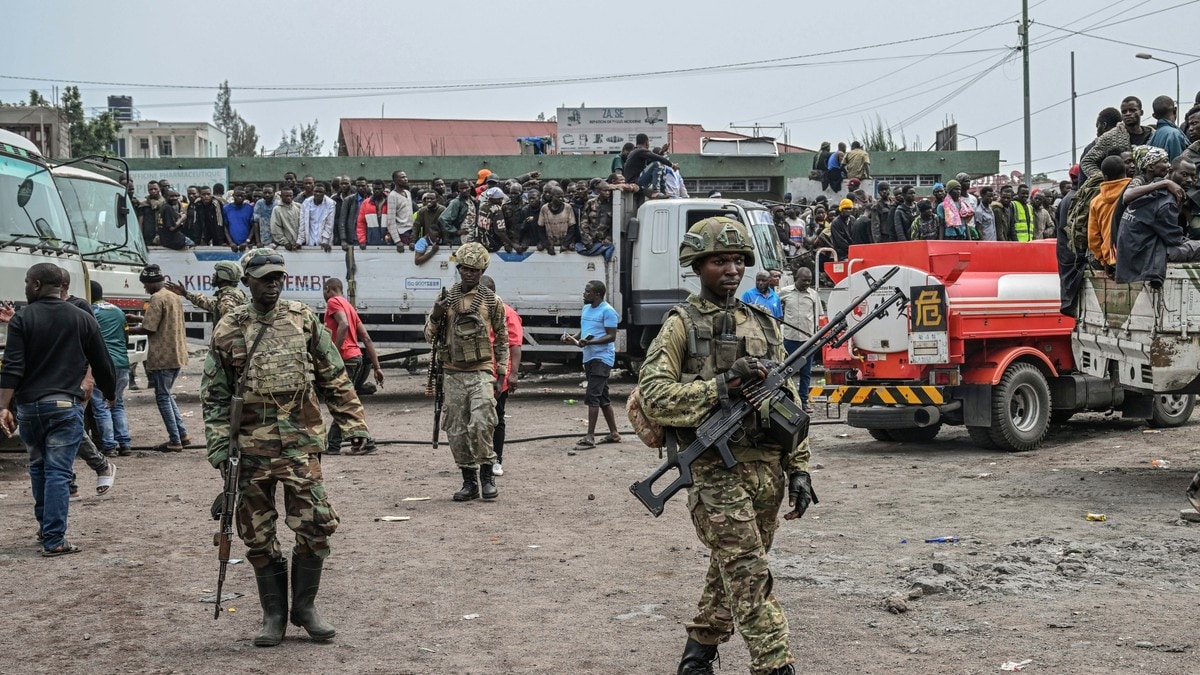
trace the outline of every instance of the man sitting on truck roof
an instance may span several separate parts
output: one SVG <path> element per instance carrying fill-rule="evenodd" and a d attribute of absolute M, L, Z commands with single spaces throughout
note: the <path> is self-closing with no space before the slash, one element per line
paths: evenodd
<path fill-rule="evenodd" d="M 1119 223 L 1117 251 L 1116 280 L 1121 283 L 1146 280 L 1152 288 L 1160 288 L 1164 279 L 1168 262 L 1192 262 L 1200 260 L 1200 241 L 1187 240 L 1184 229 L 1180 227 L 1180 202 L 1183 197 L 1183 190 L 1196 183 L 1196 165 L 1181 156 L 1173 163 L 1170 176 L 1172 188 L 1164 180 L 1145 186 L 1151 190 L 1145 194 L 1136 193 L 1129 201 Z M 1152 148 L 1165 158 L 1166 152 L 1157 148 Z M 1155 165 L 1159 161 L 1152 158 L 1141 161 L 1154 161 Z"/>
<path fill-rule="evenodd" d="M 1116 255 L 1111 236 L 1111 222 L 1117 203 L 1130 180 L 1126 175 L 1124 162 L 1119 155 L 1110 155 L 1102 161 L 1100 167 L 1105 179 L 1100 185 L 1100 191 L 1092 200 L 1089 207 L 1088 230 L 1088 242 L 1089 248 L 1096 260 L 1107 268 L 1112 268 L 1116 263 Z"/>

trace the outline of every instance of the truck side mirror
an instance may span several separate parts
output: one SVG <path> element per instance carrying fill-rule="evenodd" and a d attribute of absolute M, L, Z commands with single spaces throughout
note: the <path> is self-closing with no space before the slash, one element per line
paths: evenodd
<path fill-rule="evenodd" d="M 23 208 L 28 204 L 32 197 L 34 188 L 34 184 L 31 178 L 27 178 L 20 183 L 17 192 L 17 203 L 19 207 Z"/>
<path fill-rule="evenodd" d="M 125 195 L 118 192 L 115 196 L 115 212 L 117 216 L 117 228 L 125 228 L 127 224 L 129 210 L 127 204 L 127 200 Z"/>

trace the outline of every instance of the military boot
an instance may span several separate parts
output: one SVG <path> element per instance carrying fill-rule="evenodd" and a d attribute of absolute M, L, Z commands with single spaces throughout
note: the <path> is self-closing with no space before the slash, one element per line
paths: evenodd
<path fill-rule="evenodd" d="M 789 664 L 770 671 L 769 675 L 795 675 L 795 670 L 792 664 Z"/>
<path fill-rule="evenodd" d="M 292 607 L 290 617 L 292 624 L 303 627 L 314 641 L 322 642 L 332 639 L 336 633 L 335 628 L 321 617 L 314 604 L 319 588 L 324 559 L 317 557 L 303 557 L 293 554 L 292 565 Z"/>
<path fill-rule="evenodd" d="M 457 502 L 470 501 L 478 498 L 480 495 L 479 485 L 477 479 L 477 473 L 475 469 L 461 468 L 463 479 L 463 486 L 459 491 L 455 492 L 452 498 Z"/>
<path fill-rule="evenodd" d="M 718 648 L 714 645 L 704 645 L 691 638 L 688 638 L 676 675 L 714 675 L 712 664 L 718 657 Z"/>
<path fill-rule="evenodd" d="M 482 495 L 483 499 L 494 499 L 498 497 L 498 489 L 496 488 L 493 470 L 493 464 L 485 463 L 480 465 L 479 474 L 480 482 L 482 485 Z"/>
<path fill-rule="evenodd" d="M 286 631 L 288 608 L 288 573 L 286 560 L 280 559 L 271 562 L 263 568 L 254 568 L 260 600 L 263 611 L 262 628 L 253 641 L 254 645 L 260 647 L 277 646 L 282 640 Z"/>

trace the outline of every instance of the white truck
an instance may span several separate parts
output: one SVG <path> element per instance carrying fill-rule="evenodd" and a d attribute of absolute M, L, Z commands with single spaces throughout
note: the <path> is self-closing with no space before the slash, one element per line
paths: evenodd
<path fill-rule="evenodd" d="M 622 317 L 616 344 L 619 357 L 627 367 L 636 367 L 669 309 L 700 288 L 693 272 L 677 263 L 679 243 L 689 227 L 701 219 L 722 214 L 745 223 L 753 235 L 757 266 L 748 267 L 741 291 L 751 288 L 758 269 L 783 269 L 784 256 L 767 209 L 758 203 L 736 200 L 706 199 L 649 200 L 636 209 L 630 197 L 614 191 L 613 242 L 620 242 L 611 261 L 567 252 L 552 256 L 532 249 L 523 254 L 496 252 L 487 273 L 496 281 L 498 294 L 521 315 L 525 328 L 524 358 L 528 363 L 566 361 L 577 356 L 579 349 L 559 342 L 564 331 L 578 330 L 584 285 L 591 280 L 602 280 L 609 290 L 607 300 Z M 387 353 L 384 358 L 407 358 L 429 350 L 422 336 L 423 321 L 440 291 L 457 280 L 452 249 L 444 248 L 426 263 L 417 266 L 412 253 L 398 254 L 391 246 L 325 251 L 311 248 L 285 254 L 289 273 L 284 296 L 305 302 L 319 312 L 324 311 L 323 281 L 331 276 L 347 280 L 347 292 L 375 341 Z M 210 293 L 213 264 L 220 260 L 237 260 L 240 255 L 225 247 L 199 247 L 188 250 L 151 249 L 150 259 L 161 266 L 165 274 L 191 290 Z M 208 340 L 211 323 L 205 312 L 187 312 L 188 337 L 195 340 Z"/>

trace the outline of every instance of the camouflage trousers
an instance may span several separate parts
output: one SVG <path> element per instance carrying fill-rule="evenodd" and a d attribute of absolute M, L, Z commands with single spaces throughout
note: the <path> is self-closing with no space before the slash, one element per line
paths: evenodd
<path fill-rule="evenodd" d="M 239 496 L 236 517 L 239 534 L 248 549 L 247 560 L 257 569 L 283 557 L 276 534 L 276 486 L 282 483 L 284 492 L 285 522 L 295 534 L 294 552 L 301 557 L 327 557 L 330 551 L 328 540 L 339 524 L 337 513 L 326 498 L 320 463 L 317 457 L 303 452 L 275 458 L 242 454 L 239 475 Z"/>
<path fill-rule="evenodd" d="M 495 379 L 489 371 L 460 372 L 446 370 L 444 374 L 445 402 L 443 427 L 447 435 L 455 462 L 461 468 L 473 469 L 484 463 L 490 464 L 497 461 L 493 446 L 493 432 L 497 422 L 493 385 Z"/>
<path fill-rule="evenodd" d="M 717 645 L 730 639 L 736 626 L 743 636 L 750 654 L 752 673 L 765 673 L 792 662 L 788 639 L 788 624 L 782 608 L 772 593 L 772 579 L 766 558 L 778 525 L 777 516 L 785 491 L 781 466 L 776 462 L 742 462 L 727 470 L 715 456 L 702 458 L 692 465 L 694 485 L 689 491 L 689 508 L 699 539 L 710 551 L 710 564 L 696 617 L 687 626 L 688 636 L 702 644 Z"/>

